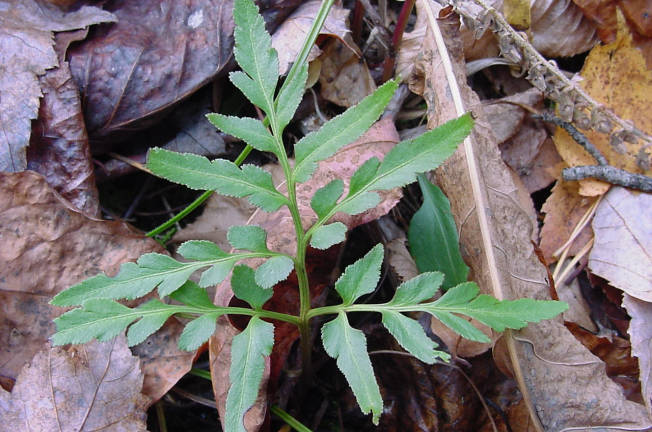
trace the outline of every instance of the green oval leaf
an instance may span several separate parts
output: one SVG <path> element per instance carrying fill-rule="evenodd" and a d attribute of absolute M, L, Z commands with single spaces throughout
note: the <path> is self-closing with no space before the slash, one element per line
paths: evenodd
<path fill-rule="evenodd" d="M 440 189 L 428 181 L 424 174 L 419 174 L 418 180 L 423 196 L 423 205 L 414 215 L 410 223 L 408 232 L 409 248 L 411 253 L 420 272 L 441 271 L 445 276 L 442 288 L 446 290 L 467 280 L 469 269 L 463 260 L 460 251 L 456 225 L 453 219 L 449 201 Z"/>

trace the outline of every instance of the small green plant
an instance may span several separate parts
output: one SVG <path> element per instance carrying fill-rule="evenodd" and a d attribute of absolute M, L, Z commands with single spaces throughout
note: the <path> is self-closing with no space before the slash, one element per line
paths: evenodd
<path fill-rule="evenodd" d="M 311 227 L 303 228 L 296 197 L 296 185 L 310 179 L 319 161 L 324 160 L 357 138 L 377 120 L 398 86 L 393 80 L 386 83 L 366 99 L 294 144 L 295 165 L 290 164 L 282 139 L 283 130 L 291 120 L 303 94 L 308 71 L 304 56 L 299 59 L 278 92 L 278 58 L 253 0 L 235 0 L 235 58 L 243 71 L 230 73 L 231 82 L 254 104 L 265 112 L 268 125 L 256 119 L 210 114 L 207 119 L 224 132 L 242 139 L 255 149 L 275 154 L 284 171 L 288 193 L 282 193 L 274 186 L 270 174 L 254 165 L 239 166 L 225 159 L 209 160 L 201 156 L 151 149 L 147 166 L 155 174 L 194 189 L 212 190 L 224 195 L 248 198 L 251 203 L 270 213 L 286 205 L 294 222 L 297 244 L 295 257 L 267 249 L 266 232 L 258 226 L 233 226 L 228 233 L 228 240 L 236 252 L 228 253 L 209 241 L 188 241 L 177 249 L 184 262 L 156 253 L 145 254 L 134 263 L 125 263 L 116 277 L 94 276 L 58 294 L 51 303 L 58 306 L 80 306 L 56 318 L 57 331 L 52 338 L 54 345 L 109 340 L 126 330 L 129 345 L 140 344 L 174 314 L 196 317 L 186 325 L 178 343 L 182 349 L 195 350 L 213 334 L 219 315 L 250 315 L 246 328 L 233 339 L 225 424 L 228 431 L 244 431 L 243 415 L 254 404 L 263 374 L 265 357 L 270 355 L 274 341 L 274 326 L 269 320 L 279 320 L 299 326 L 304 365 L 310 364 L 310 319 L 324 315 L 336 316 L 321 327 L 321 337 L 326 353 L 334 359 L 350 385 L 363 413 L 372 413 L 373 423 L 378 424 L 383 404 L 367 350 L 364 333 L 350 326 L 347 314 L 354 312 L 380 312 L 383 324 L 404 349 L 426 363 L 450 359 L 407 313 L 425 311 L 464 337 L 475 341 L 488 342 L 489 338 L 459 315 L 473 318 L 498 331 L 523 328 L 526 324 L 555 316 L 567 307 L 561 302 L 528 300 L 502 301 L 480 293 L 476 283 L 466 282 L 450 287 L 440 299 L 431 300 L 445 279 L 441 272 L 426 272 L 400 285 L 389 302 L 381 304 L 355 304 L 358 298 L 373 291 L 378 283 L 384 254 L 383 245 L 376 245 L 364 257 L 348 267 L 334 285 L 343 303 L 311 309 L 309 279 L 305 264 L 307 246 L 324 249 L 345 240 L 346 226 L 330 220 L 339 212 L 356 215 L 374 207 L 381 201 L 376 191 L 387 190 L 414 182 L 418 173 L 432 170 L 445 160 L 470 131 L 474 122 L 467 114 L 417 138 L 399 143 L 382 161 L 372 157 L 353 174 L 345 195 L 343 181 L 337 178 L 316 192 L 310 203 L 318 219 Z M 273 286 L 288 277 L 293 268 L 297 274 L 300 296 L 300 314 L 293 315 L 262 309 L 273 293 Z M 231 272 L 232 292 L 251 307 L 224 307 L 213 305 L 204 288 L 223 282 Z M 181 304 L 168 304 L 156 298 L 132 309 L 115 300 L 140 298 L 156 288 L 161 298 L 168 296 Z M 251 258 L 265 259 L 256 270 L 237 262 Z M 194 272 L 202 272 L 198 284 L 188 280 Z"/>

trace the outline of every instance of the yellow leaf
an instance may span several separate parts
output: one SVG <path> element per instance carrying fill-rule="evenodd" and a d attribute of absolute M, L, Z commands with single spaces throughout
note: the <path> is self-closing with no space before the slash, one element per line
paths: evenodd
<path fill-rule="evenodd" d="M 531 20 L 531 15 L 530 0 L 504 0 L 503 9 L 504 16 L 511 25 L 518 30 L 526 30 L 530 28 Z"/>
<path fill-rule="evenodd" d="M 622 15 L 619 12 L 617 40 L 610 44 L 597 46 L 590 51 L 580 75 L 584 78 L 581 85 L 593 98 L 606 106 L 623 119 L 630 120 L 639 129 L 649 134 L 652 130 L 652 116 L 649 111 L 652 106 L 652 72 L 647 67 L 641 51 L 632 45 L 632 37 Z M 610 165 L 635 173 L 652 174 L 649 168 L 645 170 L 636 162 L 642 143 L 632 144 L 624 141 L 620 149 L 611 145 L 608 136 L 594 131 L 588 131 L 585 136 L 603 153 Z M 558 128 L 554 136 L 554 141 L 561 156 L 570 166 L 587 165 L 596 165 L 595 160 L 563 130 Z M 596 196 L 605 193 L 610 185 L 594 180 L 582 180 L 580 186 L 580 194 L 587 196 Z"/>

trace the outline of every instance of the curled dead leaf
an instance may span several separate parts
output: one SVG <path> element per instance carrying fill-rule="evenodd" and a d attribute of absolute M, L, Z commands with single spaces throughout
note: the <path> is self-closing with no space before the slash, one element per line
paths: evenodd
<path fill-rule="evenodd" d="M 91 217 L 100 217 L 98 192 L 95 184 L 94 169 L 79 96 L 77 87 L 72 79 L 68 64 L 65 59 L 69 44 L 84 39 L 88 32 L 88 28 L 74 32 L 58 33 L 55 37 L 55 47 L 60 67 L 49 70 L 39 79 L 43 94 L 37 121 L 33 123 L 30 144 L 27 153 L 27 168 L 43 175 L 54 189 L 78 208 Z"/>
<path fill-rule="evenodd" d="M 41 4 L 35 0 L 2 0 L 0 4 L 0 26 L 3 30 L 0 34 L 0 64 L 4 67 L 0 76 L 0 91 L 2 95 L 0 102 L 0 122 L 2 129 L 0 136 L 0 171 L 17 172 L 27 168 L 26 149 L 30 141 L 31 121 L 37 117 L 39 102 L 42 92 L 38 78 L 48 70 L 59 65 L 54 48 L 53 32 L 68 31 L 103 22 L 115 21 L 115 17 L 110 13 L 93 6 L 83 6 L 75 12 L 67 13 L 52 5 Z"/>

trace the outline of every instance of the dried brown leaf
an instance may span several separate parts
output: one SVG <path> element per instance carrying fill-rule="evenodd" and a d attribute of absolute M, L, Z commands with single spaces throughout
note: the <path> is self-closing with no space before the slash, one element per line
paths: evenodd
<path fill-rule="evenodd" d="M 530 194 L 550 186 L 559 176 L 563 162 L 555 147 L 554 143 L 550 137 L 543 142 L 538 153 L 525 169 L 526 173 L 521 176 L 523 183 Z"/>
<path fill-rule="evenodd" d="M 136 162 L 145 164 L 147 152 L 151 147 L 159 147 L 171 151 L 193 153 L 211 158 L 224 156 L 226 152 L 226 141 L 235 139 L 218 131 L 211 123 L 207 121 L 205 115 L 214 111 L 212 105 L 210 88 L 205 88 L 183 102 L 170 113 L 164 120 L 155 127 L 136 133 L 121 145 L 121 149 L 129 149 L 127 153 L 122 155 Z M 117 177 L 137 171 L 136 167 L 120 159 L 112 159 L 103 162 L 96 172 L 99 182 L 112 177 Z M 113 142 L 105 143 L 94 143 L 93 154 L 101 154 L 112 150 Z"/>
<path fill-rule="evenodd" d="M 614 187 L 606 195 L 598 206 L 592 223 L 595 239 L 593 247 L 590 253 L 588 265 L 592 272 L 607 280 L 614 286 L 634 297 L 648 302 L 652 301 L 652 220 L 649 216 L 652 212 L 652 195 L 644 193 L 636 193 L 620 187 Z"/>
<path fill-rule="evenodd" d="M 429 12 L 429 25 L 434 36 L 448 47 L 443 51 L 439 50 L 434 40 L 424 47 L 424 60 L 421 66 L 425 77 L 425 100 L 431 102 L 428 125 L 433 127 L 459 115 L 470 107 L 475 107 L 476 125 L 473 133 L 447 162 L 436 171 L 437 182 L 450 199 L 453 213 L 461 233 L 460 238 L 463 256 L 472 269 L 474 278 L 483 290 L 501 299 L 530 298 L 548 298 L 548 290 L 545 269 L 536 256 L 530 243 L 533 227 L 527 210 L 519 207 L 515 184 L 501 158 L 491 131 L 491 125 L 480 108 L 478 98 L 466 84 L 461 41 L 457 33 L 458 21 L 454 15 L 437 23 L 432 5 L 420 0 L 423 12 Z M 521 332 L 506 332 L 504 336 L 515 376 L 534 421 L 539 429 L 560 430 L 566 427 L 584 427 L 621 424 L 636 427 L 651 425 L 643 406 L 625 400 L 618 386 L 605 376 L 602 364 L 574 339 L 558 318 L 530 325 Z M 446 37 L 437 36 L 440 25 Z"/>
<path fill-rule="evenodd" d="M 231 58 L 233 25 L 232 14 L 233 1 L 146 1 L 113 1 L 105 7 L 114 13 L 119 20 L 116 24 L 94 31 L 85 42 L 71 49 L 69 56 L 72 74 L 81 91 L 88 131 L 91 136 L 106 135 L 113 131 L 132 126 L 137 120 L 160 111 L 189 95 L 223 69 Z"/>
<path fill-rule="evenodd" d="M 597 333 L 598 328 L 591 318 L 591 309 L 581 292 L 578 280 L 576 277 L 570 284 L 560 283 L 556 285 L 556 291 L 560 300 L 569 304 L 569 308 L 562 315 L 564 321 L 575 323 L 592 332 Z"/>
<path fill-rule="evenodd" d="M 406 238 L 402 237 L 393 240 L 386 245 L 388 263 L 392 270 L 396 275 L 400 283 L 411 279 L 417 276 L 419 273 L 414 260 L 410 254 L 405 244 Z"/>
<path fill-rule="evenodd" d="M 39 80 L 43 93 L 37 121 L 33 124 L 30 145 L 27 151 L 27 168 L 42 174 L 56 191 L 89 216 L 100 217 L 98 192 L 96 188 L 90 149 L 77 87 L 72 79 L 65 57 L 69 44 L 84 39 L 88 33 L 88 29 L 72 32 L 58 33 L 55 37 L 55 50 L 58 57 L 59 67 L 47 71 Z"/>
<path fill-rule="evenodd" d="M 282 23 L 272 36 L 272 45 L 279 53 L 279 71 L 281 75 L 285 75 L 296 58 L 308 33 L 321 4 L 321 0 L 312 0 L 303 3 Z M 328 35 L 343 40 L 350 32 L 347 25 L 349 10 L 335 4 L 331 9 L 321 30 L 319 35 Z M 311 50 L 308 61 L 312 61 L 322 53 L 315 44 Z"/>
<path fill-rule="evenodd" d="M 141 393 L 143 378 L 138 357 L 132 355 L 127 346 L 125 337 L 121 336 L 112 341 L 101 343 L 94 341 L 88 344 L 65 349 L 61 347 L 46 348 L 36 354 L 30 363 L 23 368 L 11 393 L 0 388 L 0 429 L 4 431 L 16 430 L 51 431 L 89 431 L 106 430 L 130 432 L 146 432 L 146 409 L 149 399 Z"/>
<path fill-rule="evenodd" d="M 567 57 L 588 51 L 598 42 L 594 25 L 586 19 L 579 8 L 570 0 L 531 0 L 531 21 L 532 44 L 541 54 L 552 57 Z"/>
<path fill-rule="evenodd" d="M 542 108 L 543 96 L 537 88 L 532 88 L 494 101 L 485 105 L 484 110 L 487 116 L 492 122 L 493 133 L 500 148 L 503 160 L 517 173 L 530 194 L 549 185 L 558 177 L 556 167 L 561 160 L 554 147 L 542 122 L 531 118 L 528 112 L 518 105 L 523 105 L 538 109 Z"/>
<path fill-rule="evenodd" d="M 0 352 L 0 375 L 9 379 L 15 379 L 21 369 L 44 345 L 55 330 L 52 320 L 62 313 L 63 309 L 49 305 L 50 299 L 59 292 L 102 271 L 113 276 L 122 262 L 135 260 L 145 252 L 165 252 L 158 244 L 122 222 L 111 222 L 88 218 L 53 191 L 41 175 L 28 171 L 19 173 L 0 173 L 0 260 L 3 264 L 0 268 L 0 313 L 4 318 L 0 324 L 0 333 L 3 343 Z M 146 394 L 153 399 L 159 398 L 191 368 L 193 353 L 182 352 L 176 347 L 180 325 L 171 320 L 162 330 L 140 345 L 144 367 Z"/>
<path fill-rule="evenodd" d="M 233 33 L 232 0 L 146 0 L 136 1 L 114 0 L 105 6 L 119 18 L 117 24 L 93 31 L 86 41 L 71 50 L 69 58 L 72 74 L 81 91 L 89 134 L 93 137 L 105 136 L 125 129 L 133 130 L 149 125 L 143 119 L 163 111 L 196 91 L 232 64 Z M 273 22 L 271 30 L 301 2 L 297 0 L 284 0 L 267 4 L 263 11 Z"/>
<path fill-rule="evenodd" d="M 638 360 L 642 395 L 649 414 L 652 415 L 652 304 L 635 298 L 627 294 L 624 294 L 622 304 L 626 309 L 631 318 L 628 331 L 632 349 L 632 355 L 638 357 Z"/>
<path fill-rule="evenodd" d="M 321 57 L 321 71 L 320 80 L 322 97 L 327 100 L 343 107 L 350 107 L 356 104 L 375 90 L 376 86 L 364 59 L 360 56 L 356 47 L 355 51 L 351 49 L 353 42 L 346 44 L 336 39 L 327 44 Z"/>
<path fill-rule="evenodd" d="M 579 186 L 577 182 L 567 182 L 560 179 L 552 190 L 551 194 L 543 205 L 542 210 L 545 214 L 544 223 L 540 236 L 541 238 L 540 247 L 544 254 L 546 262 L 552 263 L 558 259 L 552 255 L 567 242 L 576 226 L 594 203 L 596 199 L 579 195 Z M 569 256 L 574 256 L 590 241 L 593 235 L 591 228 L 587 225 L 573 242 L 568 253 Z"/>
<path fill-rule="evenodd" d="M 39 100 L 42 95 L 38 78 L 48 70 L 59 65 L 54 48 L 53 32 L 68 31 L 103 22 L 116 21 L 113 15 L 98 8 L 90 6 L 84 6 L 74 12 L 66 13 L 54 6 L 41 4 L 34 0 L 2 0 L 0 4 L 0 61 L 2 68 L 0 75 L 0 91 L 2 95 L 0 102 L 0 123 L 2 127 L 0 135 L 0 171 L 16 172 L 27 168 L 26 149 L 30 141 L 31 121 L 37 117 L 39 106 Z"/>

